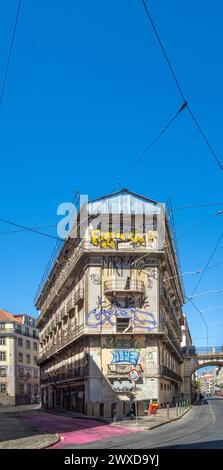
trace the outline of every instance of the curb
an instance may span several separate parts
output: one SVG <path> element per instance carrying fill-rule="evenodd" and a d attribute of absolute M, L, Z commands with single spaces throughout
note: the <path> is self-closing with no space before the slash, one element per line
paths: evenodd
<path fill-rule="evenodd" d="M 107 418 L 89 416 L 75 416 L 68 412 L 64 412 L 49 410 L 41 409 L 41 411 L 55 415 L 63 416 L 65 417 L 69 417 L 73 419 L 80 419 L 89 420 L 100 421 L 104 423 L 111 424 L 114 422 L 106 419 Z"/>
<path fill-rule="evenodd" d="M 167 421 L 167 420 L 158 424 L 152 425 L 151 427 L 147 427 L 148 425 L 146 426 L 140 425 L 139 421 L 138 423 L 138 427 L 136 426 L 124 426 L 120 424 L 118 423 L 120 422 L 115 423 L 111 423 L 111 425 L 115 425 L 113 426 L 120 425 L 126 429 L 137 429 L 141 431 L 142 430 L 151 430 L 170 423 L 170 422 L 181 419 L 182 417 L 192 409 L 192 406 L 191 406 L 179 416 L 177 417 L 175 417 Z"/>
<path fill-rule="evenodd" d="M 55 435 L 57 439 L 56 441 L 46 446 L 42 447 L 42 449 L 47 449 L 58 443 L 60 440 L 61 439 L 59 434 L 57 433 L 55 433 Z"/>
<path fill-rule="evenodd" d="M 177 417 L 171 419 L 162 423 L 160 423 L 156 425 L 149 427 L 151 428 L 145 428 L 148 430 L 154 429 L 161 426 L 168 424 L 171 422 L 175 421 L 180 419 L 192 409 L 192 406 L 190 406 L 184 413 Z"/>

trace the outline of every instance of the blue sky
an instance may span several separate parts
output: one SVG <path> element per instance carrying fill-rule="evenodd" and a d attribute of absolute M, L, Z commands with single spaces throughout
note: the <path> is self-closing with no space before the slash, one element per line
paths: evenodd
<path fill-rule="evenodd" d="M 23 0 L 3 103 L 0 110 L 1 200 L 0 217 L 33 227 L 54 226 L 58 223 L 57 206 L 62 202 L 71 201 L 77 189 L 91 199 L 111 192 L 117 181 L 121 179 L 121 186 L 163 202 L 171 195 L 173 208 L 209 202 L 223 201 L 222 190 L 223 176 L 193 124 L 186 109 L 178 118 L 168 132 L 139 164 L 130 166 L 182 104 L 180 97 L 163 57 L 140 0 L 87 1 L 52 0 L 33 2 Z M 200 1 L 150 0 L 151 11 L 187 99 L 223 162 L 222 127 L 222 98 L 223 68 L 221 58 L 223 35 L 223 4 L 218 0 L 213 3 Z M 0 222 L 1 257 L 0 306 L 15 313 L 25 312 L 35 314 L 33 298 L 44 269 L 54 245 L 54 241 L 28 232 L 2 234 L 14 228 Z M 204 267 L 223 229 L 223 216 L 210 217 L 223 206 L 174 211 L 178 237 L 191 229 L 191 233 L 179 240 L 182 271 L 193 271 Z M 0 77 L 3 77 L 17 2 L 2 0 L 0 4 Z M 218 305 L 222 308 L 204 312 L 207 323 L 222 323 L 223 294 L 201 296 L 196 303 L 201 310 Z M 199 345 L 206 344 L 206 331 L 198 314 L 189 304 L 185 308 L 195 342 Z M 198 291 L 222 288 L 223 264 L 206 272 Z M 223 345 L 223 325 L 209 327 L 210 344 Z M 199 276 L 184 276 L 187 295 L 191 293 Z M 211 264 L 223 261 L 222 242 Z M 56 227 L 43 229 L 56 236 Z"/>

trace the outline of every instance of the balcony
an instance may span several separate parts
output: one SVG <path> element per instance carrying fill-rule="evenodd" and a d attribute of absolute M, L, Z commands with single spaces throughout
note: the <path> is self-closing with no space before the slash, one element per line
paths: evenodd
<path fill-rule="evenodd" d="M 137 281 L 130 279 L 112 279 L 114 280 L 105 281 L 104 284 L 104 293 L 107 294 L 112 294 L 113 292 L 126 293 L 134 292 L 137 293 L 144 293 L 145 289 L 145 284 L 141 281 Z"/>
<path fill-rule="evenodd" d="M 66 302 L 66 307 L 67 313 L 68 313 L 75 309 L 75 306 L 82 302 L 84 298 L 84 291 L 82 286 L 80 286 L 70 295 Z"/>
<path fill-rule="evenodd" d="M 66 318 L 64 317 L 68 316 L 67 310 L 65 305 L 63 305 L 63 306 L 60 310 L 60 315 L 61 319 Z"/>
<path fill-rule="evenodd" d="M 61 371 L 56 374 L 51 374 L 42 378 L 41 379 L 41 384 L 54 383 L 55 385 L 58 383 L 74 379 L 82 379 L 88 376 L 88 368 L 86 367 L 76 367 L 78 368 L 74 368 L 63 371 Z"/>
<path fill-rule="evenodd" d="M 143 371 L 141 364 L 138 364 L 135 366 L 131 364 L 122 363 L 118 364 L 109 364 L 108 366 L 107 375 L 110 376 L 123 376 L 128 376 L 130 370 L 134 368 L 134 369 L 138 370 L 138 372 L 142 373 Z"/>
<path fill-rule="evenodd" d="M 59 351 L 61 349 L 76 339 L 84 333 L 84 325 L 80 325 L 80 326 L 70 330 L 66 332 L 68 333 L 63 333 L 57 340 L 56 344 L 52 344 L 48 346 L 45 347 L 40 353 L 38 363 L 39 364 L 44 361 L 49 357 L 53 355 Z"/>
<path fill-rule="evenodd" d="M 56 316 L 56 323 L 58 324 L 62 322 L 61 311 L 57 311 Z"/>
<path fill-rule="evenodd" d="M 3 337 L 5 335 L 14 335 L 16 333 L 22 334 L 22 333 L 18 331 L 13 328 L 3 328 L 5 329 L 1 329 L 0 332 L 0 336 Z"/>
<path fill-rule="evenodd" d="M 171 369 L 164 365 L 160 366 L 160 374 L 162 377 L 166 377 L 177 382 L 182 383 L 182 379 L 180 375 L 175 372 Z"/>
<path fill-rule="evenodd" d="M 171 344 L 173 349 L 177 352 L 180 357 L 182 358 L 182 355 L 180 343 L 180 338 L 178 341 L 177 336 L 177 335 L 175 336 L 172 331 L 171 329 L 166 322 L 161 322 L 160 325 L 160 333 L 163 333 L 168 339 Z"/>

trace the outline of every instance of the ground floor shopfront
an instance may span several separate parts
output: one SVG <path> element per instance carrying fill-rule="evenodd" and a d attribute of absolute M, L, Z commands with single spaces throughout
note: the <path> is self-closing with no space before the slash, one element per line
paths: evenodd
<path fill-rule="evenodd" d="M 85 401 L 84 384 L 73 384 L 71 383 L 67 384 L 65 383 L 60 385 L 50 384 L 41 388 L 41 402 L 43 407 L 49 409 L 60 408 L 65 410 L 77 412 L 81 413 L 85 413 Z"/>
<path fill-rule="evenodd" d="M 103 397 L 98 393 L 98 399 L 89 395 L 89 385 L 90 381 L 86 380 L 78 383 L 73 382 L 57 384 L 47 384 L 41 387 L 41 398 L 42 406 L 47 409 L 61 409 L 78 413 L 84 414 L 88 416 L 112 418 L 116 419 L 126 417 L 131 409 L 140 416 L 147 415 L 151 401 L 158 404 L 162 408 L 179 400 L 179 388 L 178 384 L 165 380 L 153 379 L 153 382 L 156 387 L 158 393 L 151 394 L 148 387 L 148 394 L 143 397 L 143 399 L 138 396 L 131 393 L 116 393 L 112 390 Z"/>

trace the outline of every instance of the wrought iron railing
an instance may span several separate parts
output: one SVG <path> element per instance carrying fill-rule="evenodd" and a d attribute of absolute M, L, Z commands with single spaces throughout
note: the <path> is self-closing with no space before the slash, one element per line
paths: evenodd
<path fill-rule="evenodd" d="M 160 375 L 163 376 L 167 377 L 176 381 L 182 383 L 182 377 L 174 371 L 166 366 L 167 365 L 161 365 L 160 368 Z"/>
<path fill-rule="evenodd" d="M 128 375 L 131 369 L 135 369 L 139 371 L 138 372 L 142 373 L 143 371 L 141 364 L 134 365 L 132 364 L 127 364 L 124 363 L 120 364 L 109 364 L 108 367 L 107 371 L 107 375 Z"/>
<path fill-rule="evenodd" d="M 47 375 L 46 377 L 42 376 L 40 380 L 41 384 L 53 383 L 57 383 L 62 382 L 73 379 L 80 379 L 84 378 L 88 376 L 88 368 L 86 367 L 78 367 L 76 368 L 72 368 L 65 371 L 60 371 L 54 374 Z"/>
<path fill-rule="evenodd" d="M 42 362 L 49 357 L 54 354 L 60 349 L 64 347 L 71 342 L 84 333 L 84 325 L 80 325 L 74 329 L 70 329 L 66 334 L 62 332 L 61 336 L 56 339 L 56 343 L 49 346 L 44 347 L 40 353 L 38 363 Z"/>
<path fill-rule="evenodd" d="M 110 292 L 117 291 L 122 292 L 131 291 L 143 293 L 145 290 L 145 286 L 143 281 L 139 281 L 130 279 L 111 279 L 113 280 L 105 281 L 104 284 L 104 292 Z"/>

